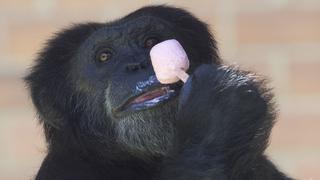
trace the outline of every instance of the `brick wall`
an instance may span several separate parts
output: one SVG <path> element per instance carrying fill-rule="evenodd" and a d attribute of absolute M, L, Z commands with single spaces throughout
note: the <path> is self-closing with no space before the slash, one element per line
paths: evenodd
<path fill-rule="evenodd" d="M 320 161 L 320 79 L 320 0 L 213 0 L 191 1 L 175 0 L 134 0 L 130 1 L 118 0 L 92 0 L 88 3 L 76 0 L 1 0 L 0 5 L 0 149 L 0 179 L 10 180 L 27 179 L 32 179 L 38 168 L 45 152 L 45 148 L 41 128 L 37 125 L 36 116 L 21 79 L 38 51 L 48 37 L 58 30 L 72 23 L 88 21 L 98 21 L 102 22 L 116 18 L 144 5 L 153 4 L 163 4 L 176 5 L 187 8 L 201 18 L 209 23 L 218 41 L 222 57 L 229 63 L 238 63 L 244 68 L 254 70 L 269 77 L 274 88 L 278 102 L 280 111 L 277 123 L 273 131 L 271 144 L 268 153 L 280 168 L 298 179 L 320 179 L 319 167 Z"/>

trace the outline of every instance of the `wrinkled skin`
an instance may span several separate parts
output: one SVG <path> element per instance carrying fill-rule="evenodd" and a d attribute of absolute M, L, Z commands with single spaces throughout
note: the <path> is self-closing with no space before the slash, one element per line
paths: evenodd
<path fill-rule="evenodd" d="M 49 151 L 36 177 L 37 180 L 128 179 L 182 180 L 233 179 L 257 179 L 262 180 L 289 179 L 283 174 L 263 155 L 266 148 L 275 117 L 272 100 L 272 95 L 262 79 L 249 72 L 245 72 L 235 68 L 222 65 L 214 40 L 206 25 L 184 10 L 165 6 L 150 6 L 138 10 L 121 19 L 106 23 L 90 23 L 77 25 L 62 31 L 52 38 L 41 52 L 26 80 L 35 106 L 44 129 Z M 168 39 L 177 39 L 185 49 L 190 60 L 189 79 L 185 84 L 179 82 L 164 86 L 156 79 L 150 61 L 149 51 L 153 45 Z"/>

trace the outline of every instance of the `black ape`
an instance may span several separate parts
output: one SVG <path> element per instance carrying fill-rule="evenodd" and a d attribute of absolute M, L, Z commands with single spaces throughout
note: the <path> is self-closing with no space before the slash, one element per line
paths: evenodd
<path fill-rule="evenodd" d="M 129 179 L 146 180 L 205 180 L 209 179 L 222 180 L 240 179 L 277 180 L 289 179 L 283 174 L 263 155 L 274 120 L 274 110 L 272 104 L 272 95 L 263 80 L 250 73 L 222 65 L 218 55 L 216 44 L 205 24 L 184 10 L 165 6 L 153 6 L 142 8 L 114 22 L 81 24 L 62 31 L 49 41 L 46 47 L 40 54 L 32 71 L 26 78 L 34 104 L 38 111 L 39 118 L 44 127 L 48 148 L 48 153 L 36 177 L 37 180 L 102 180 L 110 179 L 125 180 Z M 160 84 L 155 77 L 153 69 L 150 63 L 149 50 L 154 44 L 169 39 L 177 39 L 185 49 L 191 62 L 189 71 L 191 75 L 186 84 L 178 83 L 167 85 Z"/>

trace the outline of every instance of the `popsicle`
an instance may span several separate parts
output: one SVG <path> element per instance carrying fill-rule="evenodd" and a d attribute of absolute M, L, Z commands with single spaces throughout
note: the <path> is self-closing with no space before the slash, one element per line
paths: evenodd
<path fill-rule="evenodd" d="M 157 44 L 150 50 L 150 55 L 155 74 L 158 80 L 163 84 L 169 84 L 177 82 L 181 80 L 184 82 L 186 82 L 189 76 L 186 72 L 188 70 L 189 66 L 189 60 L 185 51 L 181 45 L 178 41 L 174 39 L 170 39 Z"/>

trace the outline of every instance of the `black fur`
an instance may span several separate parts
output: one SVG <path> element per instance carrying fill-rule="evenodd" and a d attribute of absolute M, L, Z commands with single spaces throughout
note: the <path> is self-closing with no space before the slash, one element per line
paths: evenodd
<path fill-rule="evenodd" d="M 280 180 L 289 179 L 276 168 L 264 155 L 270 133 L 275 117 L 272 96 L 264 80 L 251 73 L 232 67 L 223 66 L 219 57 L 215 42 L 206 25 L 189 13 L 182 9 L 164 6 L 148 6 L 140 9 L 114 22 L 80 24 L 62 31 L 50 40 L 39 55 L 34 66 L 26 79 L 34 105 L 37 109 L 40 121 L 43 125 L 48 146 L 48 153 L 36 177 L 37 180 L 125 179 L 186 180 L 204 180 L 211 179 L 228 180 L 239 179 Z M 180 90 L 179 96 L 147 109 L 127 111 L 118 110 L 126 101 L 137 94 L 141 87 L 144 91 L 161 85 L 154 77 L 154 72 L 150 63 L 149 49 L 143 46 L 144 39 L 155 36 L 161 41 L 173 38 L 178 40 L 186 50 L 191 64 L 189 71 L 190 77 Z M 96 55 L 102 48 L 112 49 L 112 59 L 105 63 L 97 62 Z M 174 84 L 179 87 L 181 83 Z"/>

